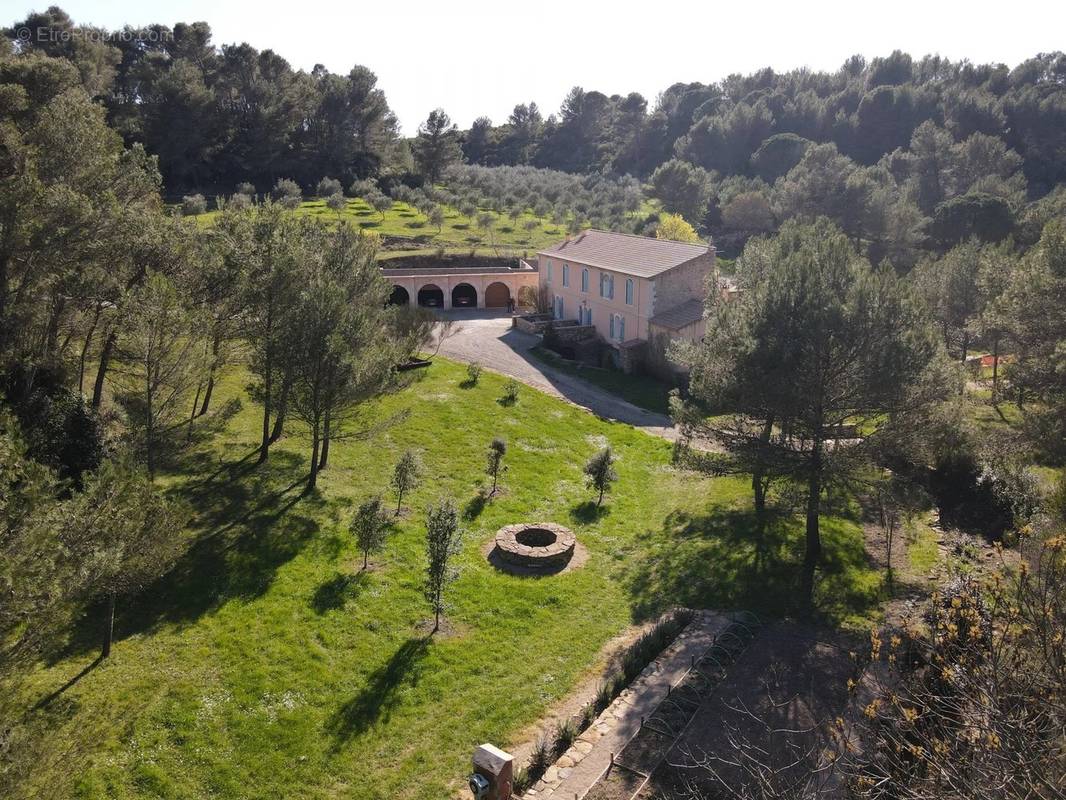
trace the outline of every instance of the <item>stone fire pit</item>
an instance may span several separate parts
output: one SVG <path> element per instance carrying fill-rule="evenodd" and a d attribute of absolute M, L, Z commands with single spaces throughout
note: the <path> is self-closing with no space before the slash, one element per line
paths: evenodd
<path fill-rule="evenodd" d="M 565 567 L 573 556 L 576 544 L 576 539 L 572 531 L 563 526 L 553 523 L 529 523 L 508 525 L 497 532 L 495 539 L 495 549 L 500 560 L 508 564 L 526 569 L 551 571 Z"/>

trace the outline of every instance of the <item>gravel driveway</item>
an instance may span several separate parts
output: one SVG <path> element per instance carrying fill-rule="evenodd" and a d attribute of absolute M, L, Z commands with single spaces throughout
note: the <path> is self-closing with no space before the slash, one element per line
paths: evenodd
<path fill-rule="evenodd" d="M 488 369 L 511 376 L 525 384 L 582 407 L 601 417 L 622 422 L 672 441 L 677 438 L 677 432 L 668 416 L 639 408 L 591 384 L 561 372 L 537 360 L 528 350 L 540 342 L 540 337 L 512 329 L 510 315 L 501 316 L 492 312 L 467 310 L 443 312 L 462 329 L 446 339 L 440 349 L 440 355 L 462 362 L 478 362 Z"/>

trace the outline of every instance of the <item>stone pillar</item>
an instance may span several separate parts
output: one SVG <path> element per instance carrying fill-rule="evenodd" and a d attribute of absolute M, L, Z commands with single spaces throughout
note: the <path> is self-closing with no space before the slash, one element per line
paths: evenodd
<path fill-rule="evenodd" d="M 501 750 L 490 744 L 486 743 L 476 748 L 472 761 L 474 773 L 483 776 L 490 784 L 484 800 L 511 800 L 512 796 L 513 772 L 513 756 Z"/>

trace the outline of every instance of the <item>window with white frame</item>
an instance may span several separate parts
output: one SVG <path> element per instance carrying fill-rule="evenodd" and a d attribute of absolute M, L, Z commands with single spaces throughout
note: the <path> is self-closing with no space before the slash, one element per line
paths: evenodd
<path fill-rule="evenodd" d="M 619 314 L 612 314 L 610 320 L 610 338 L 620 342 L 625 341 L 625 320 L 623 316 Z"/>
<path fill-rule="evenodd" d="M 625 286 L 625 303 L 628 305 L 633 305 L 634 301 L 634 283 L 633 279 L 627 279 Z"/>
<path fill-rule="evenodd" d="M 552 262 L 549 258 L 546 262 L 546 282 L 551 283 L 553 275 L 553 267 Z"/>
<path fill-rule="evenodd" d="M 562 266 L 562 284 L 565 288 L 569 286 L 569 265 L 565 263 Z"/>
<path fill-rule="evenodd" d="M 583 267 L 581 275 L 581 292 L 589 292 L 589 270 Z"/>

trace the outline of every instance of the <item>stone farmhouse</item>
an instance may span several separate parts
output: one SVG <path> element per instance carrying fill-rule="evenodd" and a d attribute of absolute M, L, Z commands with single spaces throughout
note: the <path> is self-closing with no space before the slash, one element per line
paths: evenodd
<path fill-rule="evenodd" d="M 641 366 L 667 379 L 677 379 L 679 368 L 666 359 L 667 347 L 672 340 L 698 341 L 704 334 L 703 309 L 709 286 L 718 284 L 715 251 L 712 245 L 687 243 L 591 229 L 538 253 L 540 294 L 547 299 L 554 328 L 573 340 L 594 333 L 612 361 L 627 372 Z"/>

